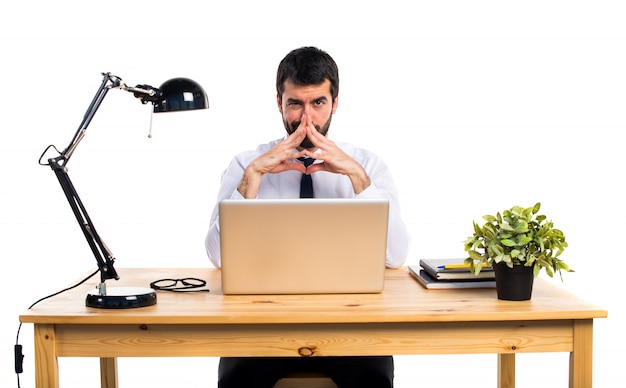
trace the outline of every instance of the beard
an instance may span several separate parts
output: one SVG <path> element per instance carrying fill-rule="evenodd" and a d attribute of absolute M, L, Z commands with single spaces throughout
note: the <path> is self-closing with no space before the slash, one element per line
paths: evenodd
<path fill-rule="evenodd" d="M 300 125 L 302 120 L 296 120 L 290 123 L 285 120 L 283 120 L 284 125 L 287 132 L 290 135 L 295 132 Z M 314 123 L 314 126 L 318 132 L 324 136 L 326 136 L 328 132 L 331 123 L 332 115 L 330 115 L 328 120 L 324 123 L 323 127 Z M 306 149 L 314 148 L 315 147 L 307 136 L 301 143 L 299 147 Z"/>

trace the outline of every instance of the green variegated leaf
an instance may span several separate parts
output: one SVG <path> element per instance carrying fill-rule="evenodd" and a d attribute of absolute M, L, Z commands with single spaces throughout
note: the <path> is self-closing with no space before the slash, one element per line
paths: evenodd
<path fill-rule="evenodd" d="M 482 230 L 479 225 L 475 222 L 473 224 L 474 228 L 474 232 L 476 236 L 482 236 L 483 234 Z"/>
<path fill-rule="evenodd" d="M 538 213 L 539 209 L 540 211 L 541 204 L 542 203 L 538 202 L 534 205 L 532 212 L 534 214 Z"/>
<path fill-rule="evenodd" d="M 511 247 L 516 246 L 516 242 L 510 239 L 504 239 L 500 241 L 504 246 L 509 247 Z"/>
<path fill-rule="evenodd" d="M 556 263 L 558 268 L 558 270 L 563 270 L 567 272 L 574 272 L 574 271 L 570 269 L 568 265 L 562 261 L 558 260 Z"/>
<path fill-rule="evenodd" d="M 496 221 L 496 218 L 494 216 L 490 215 L 484 215 L 482 218 L 486 221 L 490 223 Z"/>
<path fill-rule="evenodd" d="M 496 231 L 492 225 L 488 224 L 486 224 L 483 228 L 483 235 L 486 240 L 489 240 L 494 239 L 496 235 Z"/>
<path fill-rule="evenodd" d="M 512 227 L 507 223 L 503 223 L 502 222 L 501 227 L 502 230 L 514 232 L 515 231 L 513 227 Z"/>
<path fill-rule="evenodd" d="M 476 261 L 481 261 L 483 260 L 483 256 L 479 253 L 475 251 L 471 250 L 467 252 L 468 253 L 471 259 L 475 260 Z"/>
<path fill-rule="evenodd" d="M 517 224 L 513 229 L 515 233 L 526 233 L 529 231 L 528 224 L 525 222 L 521 222 Z"/>

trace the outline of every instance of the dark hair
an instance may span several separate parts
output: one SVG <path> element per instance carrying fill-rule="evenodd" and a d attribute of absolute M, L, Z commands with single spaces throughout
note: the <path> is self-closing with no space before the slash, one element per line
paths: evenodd
<path fill-rule="evenodd" d="M 333 102 L 337 96 L 339 89 L 339 81 L 338 68 L 332 57 L 324 51 L 314 47 L 302 47 L 292 51 L 286 55 L 280 63 L 278 68 L 276 82 L 276 87 L 279 98 L 282 100 L 282 95 L 284 91 L 284 83 L 288 80 L 299 86 L 318 85 L 322 83 L 327 79 L 330 81 L 330 90 Z"/>

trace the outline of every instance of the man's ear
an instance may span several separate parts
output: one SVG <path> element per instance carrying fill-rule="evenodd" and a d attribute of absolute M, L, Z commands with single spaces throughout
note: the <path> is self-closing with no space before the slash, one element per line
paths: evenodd
<path fill-rule="evenodd" d="M 335 113 L 338 106 L 338 96 L 333 100 L 332 113 L 333 114 Z"/>
<path fill-rule="evenodd" d="M 277 94 L 276 99 L 277 99 L 277 103 L 279 111 L 282 115 L 283 112 L 282 107 L 282 100 L 280 96 L 280 95 Z"/>

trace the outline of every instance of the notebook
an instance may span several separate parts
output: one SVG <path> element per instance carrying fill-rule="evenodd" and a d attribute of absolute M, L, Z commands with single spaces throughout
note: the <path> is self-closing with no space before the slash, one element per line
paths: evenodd
<path fill-rule="evenodd" d="M 228 199 L 220 202 L 221 274 L 223 294 L 298 294 L 377 293 L 383 291 L 388 222 L 388 201 L 384 199 L 319 199 L 262 199 L 248 200 Z"/>

